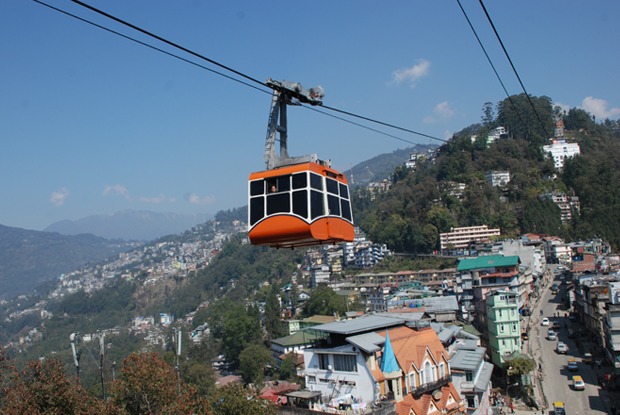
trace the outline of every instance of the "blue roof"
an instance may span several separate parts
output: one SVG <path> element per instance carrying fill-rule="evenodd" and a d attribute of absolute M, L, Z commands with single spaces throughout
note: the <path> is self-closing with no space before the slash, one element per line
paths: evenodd
<path fill-rule="evenodd" d="M 384 373 L 391 373 L 400 370 L 400 368 L 397 361 L 392 348 L 390 339 L 389 334 L 386 329 L 386 339 L 383 352 L 381 363 L 381 371 Z"/>

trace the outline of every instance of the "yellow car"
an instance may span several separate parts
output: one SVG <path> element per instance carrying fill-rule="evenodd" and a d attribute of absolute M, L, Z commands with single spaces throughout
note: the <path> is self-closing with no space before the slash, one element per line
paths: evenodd
<path fill-rule="evenodd" d="M 573 389 L 576 390 L 585 390 L 585 383 L 580 375 L 576 375 L 572 377 L 573 385 Z"/>
<path fill-rule="evenodd" d="M 564 402 L 558 401 L 557 401 L 553 403 L 554 414 L 557 415 L 566 415 Z"/>

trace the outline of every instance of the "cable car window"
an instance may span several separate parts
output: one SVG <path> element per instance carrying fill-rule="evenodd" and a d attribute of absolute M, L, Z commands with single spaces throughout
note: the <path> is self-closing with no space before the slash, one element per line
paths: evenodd
<path fill-rule="evenodd" d="M 304 218 L 308 217 L 308 190 L 302 190 L 300 191 L 294 191 L 292 196 L 293 204 L 293 213 L 298 215 Z"/>
<path fill-rule="evenodd" d="M 334 194 L 338 194 L 338 182 L 332 179 L 328 179 L 330 178 L 326 179 L 326 183 L 327 191 L 330 193 Z"/>
<path fill-rule="evenodd" d="M 250 194 L 251 196 L 255 196 L 264 194 L 264 180 L 258 180 L 254 181 L 250 181 Z"/>
<path fill-rule="evenodd" d="M 342 217 L 350 221 L 352 221 L 352 217 L 350 203 L 349 201 L 345 199 L 341 199 L 340 202 L 341 200 Z"/>
<path fill-rule="evenodd" d="M 277 213 L 286 213 L 290 212 L 290 202 L 289 193 L 278 193 L 268 195 L 267 200 L 267 215 L 271 215 Z"/>
<path fill-rule="evenodd" d="M 306 188 L 307 186 L 307 175 L 305 172 L 303 173 L 292 174 L 292 185 L 293 189 L 299 189 Z"/>
<path fill-rule="evenodd" d="M 250 199 L 250 225 L 254 225 L 256 223 L 264 217 L 264 197 L 256 197 Z"/>
<path fill-rule="evenodd" d="M 310 178 L 310 182 L 311 188 L 323 191 L 323 180 L 322 176 L 321 176 L 311 173 Z"/>
<path fill-rule="evenodd" d="M 277 180 L 277 190 L 278 192 L 289 191 L 290 189 L 290 175 L 286 175 L 288 176 L 281 176 L 276 178 Z"/>
<path fill-rule="evenodd" d="M 332 215 L 340 216 L 340 198 L 336 196 L 330 195 L 328 195 L 328 200 L 329 214 Z"/>
<path fill-rule="evenodd" d="M 339 183 L 340 193 L 340 195 L 342 198 L 349 199 L 348 188 L 347 186 L 341 183 Z"/>
<path fill-rule="evenodd" d="M 323 197 L 323 193 L 315 191 L 311 191 L 311 219 L 326 215 L 325 214 Z"/>

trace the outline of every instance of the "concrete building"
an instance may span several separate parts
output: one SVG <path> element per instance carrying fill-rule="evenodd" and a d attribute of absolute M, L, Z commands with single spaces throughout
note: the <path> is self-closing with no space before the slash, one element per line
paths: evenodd
<path fill-rule="evenodd" d="M 500 236 L 501 233 L 499 228 L 489 229 L 487 225 L 479 225 L 481 226 L 476 226 L 453 228 L 450 232 L 442 233 L 440 235 L 440 248 L 442 251 L 449 250 L 460 250 L 467 249 L 471 245 L 478 242 L 489 241 L 491 238 Z"/>
<path fill-rule="evenodd" d="M 485 174 L 486 180 L 494 187 L 505 187 L 510 181 L 510 172 L 506 171 L 490 171 Z"/>
<path fill-rule="evenodd" d="M 488 294 L 486 300 L 486 311 L 488 334 L 489 338 L 488 343 L 492 362 L 500 368 L 504 368 L 507 357 L 513 356 L 513 353 L 521 351 L 521 335 L 519 306 L 517 300 L 517 296 L 514 292 L 499 290 Z"/>
<path fill-rule="evenodd" d="M 552 159 L 553 159 L 555 168 L 558 170 L 562 170 L 564 166 L 565 159 L 573 157 L 580 154 L 580 148 L 578 143 L 567 143 L 565 140 L 559 139 L 552 140 L 552 144 L 543 146 L 543 152 L 549 154 Z"/>
<path fill-rule="evenodd" d="M 486 349 L 477 345 L 475 340 L 461 341 L 456 342 L 451 352 L 450 363 L 453 384 L 465 401 L 467 406 L 466 410 L 468 415 L 486 415 L 491 413 L 490 398 L 492 387 L 491 377 L 493 370 L 493 365 L 485 360 Z"/>

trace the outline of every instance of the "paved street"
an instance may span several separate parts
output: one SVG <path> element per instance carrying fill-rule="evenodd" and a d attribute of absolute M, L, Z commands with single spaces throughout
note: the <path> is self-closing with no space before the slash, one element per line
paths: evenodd
<path fill-rule="evenodd" d="M 545 415 L 552 413 L 552 405 L 555 400 L 565 402 L 567 414 L 593 415 L 608 414 L 612 404 L 610 394 L 598 387 L 598 379 L 603 370 L 582 361 L 582 354 L 574 340 L 568 338 L 568 328 L 571 324 L 564 309 L 562 309 L 561 300 L 566 285 L 562 285 L 560 291 L 556 294 L 552 294 L 548 287 L 552 281 L 547 281 L 541 290 L 541 295 L 535 305 L 531 317 L 526 317 L 524 322 L 529 328 L 529 339 L 525 347 L 526 353 L 532 356 L 540 366 L 542 381 L 535 382 L 535 393 L 536 401 L 543 407 Z M 557 340 L 547 340 L 548 329 L 552 326 L 541 326 L 541 317 L 547 317 L 552 323 L 558 323 L 560 327 L 555 330 L 558 334 Z M 576 374 L 582 376 L 585 383 L 585 391 L 577 391 L 572 389 L 572 377 Z M 540 414 L 541 411 L 520 406 L 516 408 L 515 414 Z M 558 340 L 565 343 L 569 346 L 567 354 L 560 354 L 555 351 Z M 570 372 L 566 366 L 569 358 L 574 358 L 577 362 L 578 372 Z"/>

